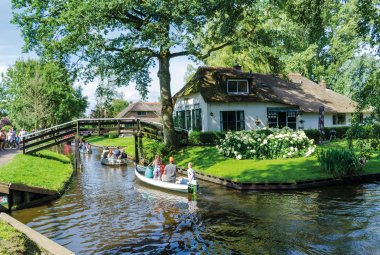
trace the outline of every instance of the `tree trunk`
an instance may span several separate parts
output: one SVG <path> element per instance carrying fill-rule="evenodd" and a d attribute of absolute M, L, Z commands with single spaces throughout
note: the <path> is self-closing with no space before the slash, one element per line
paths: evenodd
<path fill-rule="evenodd" d="M 171 93 L 170 82 L 171 80 L 169 67 L 170 63 L 169 51 L 163 51 L 158 59 L 159 63 L 159 69 L 158 74 L 160 85 L 160 94 L 162 106 L 162 118 L 163 126 L 164 142 L 166 146 L 174 146 L 178 145 L 178 141 L 177 141 L 174 129 L 173 116 L 172 117 L 173 109 L 173 103 Z"/>

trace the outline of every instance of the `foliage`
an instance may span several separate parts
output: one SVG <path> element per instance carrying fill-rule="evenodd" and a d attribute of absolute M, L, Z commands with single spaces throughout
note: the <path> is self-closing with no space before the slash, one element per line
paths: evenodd
<path fill-rule="evenodd" d="M 317 158 L 319 163 L 321 167 L 322 172 L 333 175 L 335 177 L 340 177 L 357 175 L 363 171 L 363 166 L 360 164 L 358 156 L 352 150 L 342 149 L 318 149 L 317 152 Z"/>
<path fill-rule="evenodd" d="M 111 107 L 111 112 L 110 117 L 115 117 L 123 110 L 129 105 L 128 101 L 125 100 L 121 98 L 116 98 L 112 100 Z"/>
<path fill-rule="evenodd" d="M 304 130 L 305 133 L 308 138 L 314 140 L 314 143 L 318 143 L 318 142 L 320 138 L 321 137 L 323 141 L 326 141 L 332 139 L 342 139 L 346 137 L 346 133 L 347 133 L 350 127 L 348 126 L 343 126 L 341 127 L 325 127 L 324 130 L 324 134 L 321 136 L 318 129 L 308 129 Z M 334 136 L 331 134 L 335 133 L 335 135 Z"/>
<path fill-rule="evenodd" d="M 199 145 L 203 144 L 214 145 L 218 144 L 220 140 L 225 138 L 225 132 L 211 131 L 202 132 L 200 131 L 191 131 L 189 135 L 189 140 L 190 144 L 195 145 Z"/>
<path fill-rule="evenodd" d="M 58 192 L 62 192 L 66 184 L 70 179 L 73 169 L 69 159 L 63 155 L 49 151 L 41 151 L 35 156 L 20 154 L 16 155 L 10 162 L 0 167 L 0 181 L 27 185 L 29 186 L 42 188 Z"/>
<path fill-rule="evenodd" d="M 6 125 L 1 128 L 3 129 L 7 132 L 9 132 L 9 130 L 13 127 L 9 125 Z"/>
<path fill-rule="evenodd" d="M 117 85 L 126 85 L 132 81 L 144 99 L 147 95 L 150 82 L 149 68 L 157 64 L 160 87 L 163 119 L 165 120 L 163 133 L 165 144 L 170 145 L 175 143 L 172 99 L 170 91 L 170 59 L 182 56 L 191 56 L 203 60 L 218 50 L 235 43 L 235 47 L 243 47 L 254 44 L 259 46 L 251 47 L 259 50 L 265 47 L 264 54 L 272 49 L 283 49 L 289 51 L 288 42 L 297 43 L 305 34 L 303 30 L 305 24 L 312 26 L 302 18 L 294 19 L 293 26 L 288 25 L 295 13 L 287 16 L 288 10 L 292 10 L 285 1 L 264 1 L 254 2 L 247 0 L 222 0 L 205 2 L 200 0 L 178 1 L 158 1 L 154 0 L 140 1 L 125 1 L 111 0 L 107 1 L 83 0 L 64 2 L 60 1 L 48 2 L 41 0 L 12 0 L 14 15 L 13 22 L 21 27 L 25 43 L 24 50 L 34 50 L 45 58 L 58 60 L 71 67 L 74 72 L 89 81 L 97 76 L 114 78 Z M 274 65 L 281 52 L 269 57 L 270 63 Z M 289 22 L 281 22 L 281 29 L 270 27 L 284 20 Z M 310 8 L 311 12 L 305 17 L 314 17 L 314 8 Z M 308 35 L 317 32 L 311 30 L 319 27 L 310 27 Z"/>
<path fill-rule="evenodd" d="M 308 129 L 304 130 L 304 132 L 308 138 L 313 140 L 316 145 L 319 141 L 320 137 L 320 133 L 318 129 Z"/>
<path fill-rule="evenodd" d="M 175 151 L 174 147 L 167 147 L 163 142 L 154 140 L 144 146 L 144 158 L 150 162 L 155 158 L 155 155 L 160 155 L 160 156 L 164 162 L 168 162 L 168 158 L 174 154 L 176 150 Z"/>
<path fill-rule="evenodd" d="M 95 92 L 96 98 L 96 104 L 95 108 L 91 111 L 91 117 L 96 118 L 107 118 L 114 117 L 125 108 L 128 106 L 128 102 L 123 99 L 123 94 L 117 92 L 117 88 L 114 83 L 110 80 L 103 79 L 98 85 Z"/>
<path fill-rule="evenodd" d="M 201 132 L 199 131 L 191 131 L 189 134 L 189 143 L 193 145 L 199 145 L 201 143 L 200 140 L 200 136 Z"/>
<path fill-rule="evenodd" d="M 200 143 L 205 144 L 215 144 L 219 143 L 220 140 L 225 138 L 225 132 L 212 131 L 208 131 L 206 132 L 201 132 L 200 135 L 199 140 L 200 138 Z"/>
<path fill-rule="evenodd" d="M 288 128 L 284 128 L 282 129 L 260 129 L 248 131 L 228 132 L 224 140 L 221 140 L 219 145 L 217 145 L 218 151 L 227 157 L 230 157 L 238 159 L 264 159 L 287 158 L 306 156 L 310 156 L 314 151 L 315 147 L 312 140 L 308 139 L 303 131 L 294 131 Z"/>
<path fill-rule="evenodd" d="M 57 63 L 51 62 L 45 63 L 32 60 L 26 61 L 17 61 L 14 66 L 8 69 L 5 76 L 2 80 L 1 84 L 5 91 L 5 99 L 1 105 L 7 112 L 9 117 L 17 128 L 36 129 L 43 128 L 72 120 L 72 118 L 81 116 L 84 112 L 87 106 L 87 98 L 82 96 L 81 88 L 74 89 L 66 69 Z"/>

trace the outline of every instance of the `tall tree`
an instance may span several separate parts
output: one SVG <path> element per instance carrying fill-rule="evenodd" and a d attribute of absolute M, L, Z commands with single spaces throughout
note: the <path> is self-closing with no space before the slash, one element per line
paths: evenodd
<path fill-rule="evenodd" d="M 53 125 L 68 121 L 75 117 L 79 117 L 85 110 L 87 106 L 87 99 L 82 96 L 81 89 L 74 89 L 67 71 L 61 65 L 54 63 L 43 63 L 33 60 L 26 61 L 17 61 L 14 66 L 8 69 L 6 73 L 2 78 L 1 85 L 4 91 L 5 98 L 0 104 L 6 111 L 13 124 L 20 128 L 33 129 L 44 128 Z"/>
<path fill-rule="evenodd" d="M 136 82 L 136 89 L 145 97 L 148 91 L 149 77 L 149 68 L 157 63 L 159 67 L 158 74 L 160 86 L 160 96 L 162 104 L 162 116 L 164 127 L 164 141 L 167 146 L 175 143 L 174 127 L 172 114 L 173 108 L 170 83 L 171 79 L 169 67 L 171 59 L 180 56 L 194 56 L 202 60 L 213 52 L 237 41 L 242 41 L 255 34 L 256 24 L 260 23 L 262 12 L 274 6 L 280 8 L 285 1 L 265 1 L 253 2 L 249 0 L 217 0 L 213 1 L 187 0 L 169 0 L 165 1 L 153 0 L 110 0 L 106 1 L 90 0 L 12 0 L 14 12 L 13 22 L 21 26 L 25 42 L 24 50 L 35 50 L 39 55 L 61 61 L 87 79 L 92 79 L 97 75 L 104 77 L 116 77 L 115 82 L 120 85 L 125 85 L 132 81 Z"/>

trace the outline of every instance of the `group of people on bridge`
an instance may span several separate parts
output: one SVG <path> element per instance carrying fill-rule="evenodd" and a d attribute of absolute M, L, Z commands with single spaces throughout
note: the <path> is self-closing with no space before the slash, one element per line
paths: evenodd
<path fill-rule="evenodd" d="M 13 128 L 10 128 L 8 132 L 3 128 L 0 131 L 0 151 L 3 151 L 7 149 L 19 149 L 20 143 L 25 135 L 27 135 L 27 132 L 23 129 L 19 130 L 21 131 L 17 133 L 16 129 L 12 127 Z"/>
<path fill-rule="evenodd" d="M 153 179 L 162 181 L 167 182 L 182 184 L 186 184 L 191 183 L 196 180 L 195 173 L 195 172 L 192 168 L 192 163 L 190 162 L 188 163 L 188 167 L 187 171 L 188 179 L 180 177 L 177 181 L 176 175 L 177 167 L 174 163 L 174 157 L 169 157 L 169 164 L 165 165 L 164 165 L 162 160 L 160 156 L 156 155 L 154 160 L 152 161 L 147 168 L 147 171 L 151 171 L 149 170 L 149 166 L 153 166 L 153 173 L 152 177 Z M 152 174 L 148 172 L 147 172 L 144 174 L 148 177 Z"/>

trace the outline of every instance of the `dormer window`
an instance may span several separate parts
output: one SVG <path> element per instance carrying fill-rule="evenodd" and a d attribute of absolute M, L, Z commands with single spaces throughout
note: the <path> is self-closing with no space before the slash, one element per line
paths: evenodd
<path fill-rule="evenodd" d="M 248 88 L 248 80 L 229 79 L 228 81 L 227 79 L 227 93 L 230 94 L 247 94 L 249 93 Z"/>

